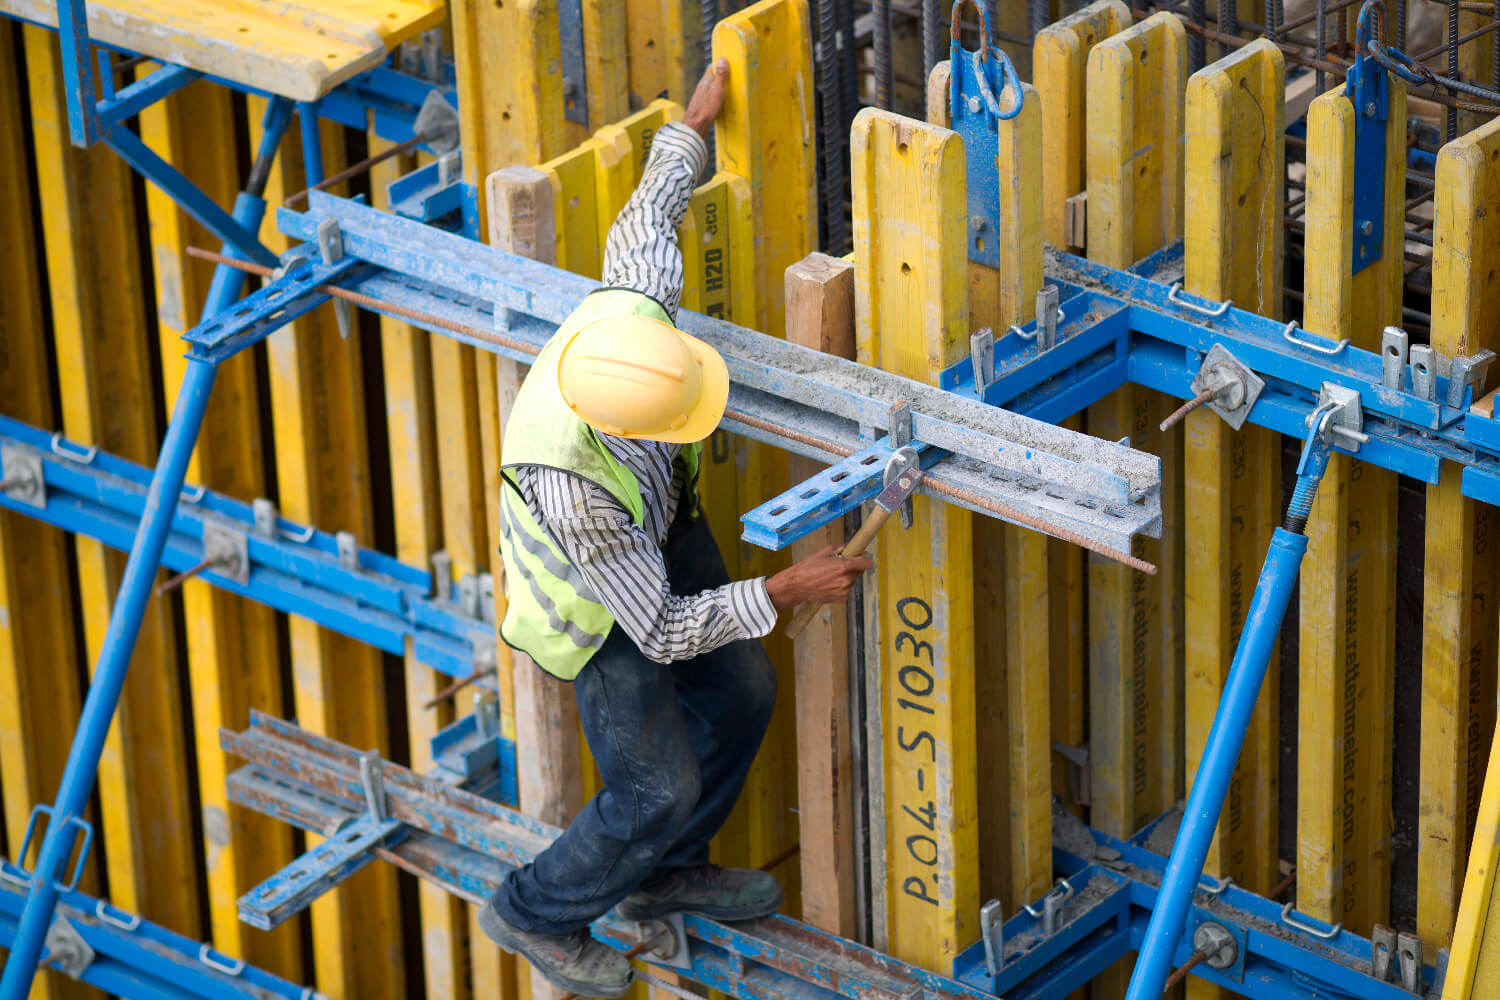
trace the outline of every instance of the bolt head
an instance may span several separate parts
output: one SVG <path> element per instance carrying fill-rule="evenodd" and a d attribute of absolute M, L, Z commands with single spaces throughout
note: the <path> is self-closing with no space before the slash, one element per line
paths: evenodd
<path fill-rule="evenodd" d="M 1372 235 L 1374 228 L 1372 220 L 1366 220 L 1361 223 L 1360 230 L 1361 234 L 1368 237 L 1368 236 Z"/>
<path fill-rule="evenodd" d="M 1367 117 L 1375 117 L 1377 109 L 1375 102 L 1370 102 L 1366 104 L 1364 111 Z"/>
<path fill-rule="evenodd" d="M 968 98 L 968 107 L 971 113 L 978 113 L 981 109 L 982 105 L 980 99 L 976 96 L 972 96 Z"/>
<path fill-rule="evenodd" d="M 986 221 L 982 216 L 976 215 L 972 215 L 970 221 L 971 227 L 976 231 L 981 231 L 986 228 Z"/>

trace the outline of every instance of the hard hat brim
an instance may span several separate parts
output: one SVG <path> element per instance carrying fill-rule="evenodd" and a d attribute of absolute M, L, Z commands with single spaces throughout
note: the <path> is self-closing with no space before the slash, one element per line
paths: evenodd
<path fill-rule="evenodd" d="M 684 424 L 672 430 L 646 434 L 628 434 L 627 437 L 682 444 L 694 443 L 705 439 L 716 429 L 722 418 L 727 404 L 729 381 L 727 367 L 721 355 L 711 345 L 678 330 L 679 335 L 701 365 L 702 380 L 699 398 Z"/>

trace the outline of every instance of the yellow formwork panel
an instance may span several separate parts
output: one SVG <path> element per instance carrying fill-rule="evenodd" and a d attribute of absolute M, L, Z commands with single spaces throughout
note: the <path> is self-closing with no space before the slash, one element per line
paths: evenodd
<path fill-rule="evenodd" d="M 1300 615 L 1297 906 L 1305 913 L 1364 934 L 1386 918 L 1389 903 L 1393 694 L 1396 475 L 1335 454 L 1324 477 L 1306 529 L 1310 544 L 1301 574 Z M 1352 276 L 1354 110 L 1340 87 L 1315 99 L 1309 110 L 1307 144 L 1307 211 L 1304 327 L 1315 334 L 1378 352 L 1382 327 L 1400 322 L 1403 258 L 1406 97 L 1404 87 L 1390 81 L 1383 258 Z"/>
<path fill-rule="evenodd" d="M 1496 871 L 1500 866 L 1500 756 L 1492 745 L 1463 888 L 1463 893 L 1452 938 L 1452 948 L 1441 1000 L 1467 1000 L 1495 995 L 1500 989 L 1500 901 L 1497 897 Z"/>
<path fill-rule="evenodd" d="M 396 557 L 418 567 L 429 567 L 432 555 L 442 547 L 442 512 L 439 489 L 431 339 L 442 339 L 393 317 L 380 317 L 386 410 L 395 526 Z M 469 930 L 466 904 L 437 886 L 420 880 L 417 888 L 426 996 L 433 1000 L 466 1000 L 471 994 L 469 978 Z M 424 704 L 449 684 L 450 678 L 417 661 L 409 645 L 404 655 L 408 737 L 412 769 L 426 773 L 432 766 L 430 739 L 455 719 L 454 701 L 429 710 Z M 385 208 L 386 185 L 419 165 L 416 157 L 400 156 L 372 167 L 371 180 L 378 207 Z M 370 153 L 379 153 L 393 144 L 370 133 Z"/>
<path fill-rule="evenodd" d="M 979 824 L 983 842 L 1008 845 L 980 867 L 982 896 L 1001 899 L 1008 913 L 1044 894 L 1051 882 L 1051 792 L 1050 669 L 1053 661 L 1047 536 L 976 514 L 973 525 L 974 547 L 976 678 Z M 968 299 L 971 326 L 998 329 L 1028 322 L 1035 314 L 1035 295 L 1042 283 L 1041 188 L 1041 109 L 1037 89 L 1025 83 L 1020 114 L 999 122 L 995 169 L 1001 201 L 998 230 L 989 237 L 1013 249 L 1000 268 L 968 263 Z M 933 124 L 949 125 L 951 66 L 944 61 L 928 79 L 928 115 Z"/>
<path fill-rule="evenodd" d="M 451 5 L 454 58 L 458 69 L 457 86 L 464 182 L 476 187 L 479 206 L 478 232 L 487 232 L 487 192 L 483 181 L 493 171 L 509 164 L 539 163 L 561 154 L 565 148 L 562 82 L 556 6 L 548 0 L 514 0 L 501 4 L 480 0 L 459 0 Z"/>
<path fill-rule="evenodd" d="M 617 0 L 581 0 L 580 4 L 587 90 L 586 124 L 567 122 L 565 128 L 568 140 L 575 143 L 586 137 L 590 129 L 617 121 L 631 111 L 630 102 L 627 39 L 627 8 Z"/>
<path fill-rule="evenodd" d="M 306 102 L 318 99 L 349 78 L 378 66 L 397 43 L 444 21 L 445 5 L 439 0 L 306 0 L 300 4 L 281 0 L 93 0 L 87 5 L 89 34 L 95 40 L 270 93 Z M 57 4 L 48 0 L 0 0 L 0 12 L 56 28 Z"/>
<path fill-rule="evenodd" d="M 1089 433 L 1112 441 L 1128 436 L 1135 447 L 1162 456 L 1163 542 L 1134 541 L 1137 554 L 1158 563 L 1158 574 L 1152 578 L 1098 557 L 1089 557 L 1090 673 L 1090 767 L 1093 825 L 1115 836 L 1128 836 L 1172 804 L 1180 793 L 1180 749 L 1176 738 L 1181 684 L 1182 554 L 1179 526 L 1181 434 L 1156 429 L 1173 402 L 1148 390 L 1126 387 L 1089 409 Z M 1087 124 L 1088 256 L 1110 266 L 1125 267 L 1182 234 L 1182 106 L 1186 74 L 1181 21 L 1162 12 L 1097 44 L 1089 56 Z"/>
<path fill-rule="evenodd" d="M 1281 314 L 1283 245 L 1283 56 L 1271 42 L 1260 39 L 1204 68 L 1188 80 L 1185 109 L 1186 219 L 1184 284 L 1188 291 L 1211 300 L 1233 299 L 1240 306 L 1274 318 Z M 1187 772 L 1190 783 L 1208 736 L 1280 506 L 1280 437 L 1274 432 L 1248 424 L 1237 432 L 1210 410 L 1200 409 L 1187 417 L 1184 494 L 1193 522 L 1186 534 L 1186 588 L 1185 735 Z M 1278 666 L 1274 652 L 1230 786 L 1224 814 L 1204 868 L 1211 874 L 1230 877 L 1255 892 L 1268 893 L 1279 878 L 1277 852 Z M 1222 996 L 1222 991 L 1194 977 L 1189 996 Z"/>
<path fill-rule="evenodd" d="M 729 69 L 724 105 L 716 125 L 717 169 L 743 178 L 748 190 L 754 235 L 748 268 L 753 268 L 754 315 L 736 320 L 774 337 L 784 337 L 784 271 L 815 248 L 817 239 L 811 34 L 806 0 L 763 0 L 720 21 L 712 33 L 713 57 L 726 59 Z M 795 746 L 795 662 L 791 643 L 779 629 L 763 640 L 779 679 L 779 696 L 762 748 L 746 782 L 745 792 L 718 843 L 719 856 L 730 862 L 759 867 L 793 850 L 798 842 L 796 760 L 787 748 Z M 788 456 L 779 450 L 745 440 L 729 441 L 737 476 L 736 512 L 751 508 L 790 486 Z M 772 554 L 737 541 L 737 525 L 732 534 L 718 536 L 721 548 L 738 548 L 737 577 L 771 575 L 789 563 L 788 553 Z M 791 856 L 774 870 L 785 890 L 787 912 L 796 913 L 800 905 L 800 865 Z"/>
<path fill-rule="evenodd" d="M 250 928 L 238 919 L 236 900 L 293 859 L 293 832 L 283 822 L 227 801 L 226 778 L 241 763 L 219 748 L 219 728 L 243 728 L 251 708 L 280 714 L 284 705 L 275 614 L 270 608 L 195 579 L 182 587 L 198 774 L 198 793 L 202 806 L 210 923 L 214 942 L 226 952 L 295 980 L 301 978 L 301 941 L 296 920 L 267 934 Z M 141 138 L 219 204 L 231 204 L 239 187 L 233 95 L 223 88 L 201 81 L 141 113 Z M 260 388 L 253 354 L 246 351 L 221 365 L 186 479 L 246 501 L 266 494 L 259 406 Z M 186 256 L 186 246 L 217 247 L 217 241 L 158 188 L 146 186 L 165 399 L 174 400 L 187 368 L 181 336 L 200 319 L 215 267 Z"/>
<path fill-rule="evenodd" d="M 1033 78 L 1042 107 L 1042 154 L 1047 167 L 1042 176 L 1043 239 L 1058 246 L 1064 243 L 1064 200 L 1085 190 L 1085 169 L 1086 65 L 1093 45 L 1131 25 L 1130 9 L 1120 0 L 1100 0 L 1044 28 L 1036 36 L 1033 46 Z"/>
<path fill-rule="evenodd" d="M 654 98 L 664 97 L 680 103 L 687 102 L 695 83 L 694 69 L 702 60 L 693 49 L 701 40 L 701 22 L 698 5 L 690 0 L 626 0 L 627 37 L 630 103 L 633 108 L 644 107 Z"/>
<path fill-rule="evenodd" d="M 979 902 L 977 805 L 974 688 L 975 645 L 971 514 L 918 496 L 912 529 L 884 531 L 877 544 L 879 667 L 884 677 L 885 777 L 888 911 L 875 918 L 887 925 L 887 950 L 897 957 L 934 970 L 947 969 L 955 953 L 976 937 Z M 851 142 L 858 360 L 934 384 L 941 369 L 968 353 L 967 273 L 964 150 L 955 132 L 867 108 L 855 118 Z"/>
<path fill-rule="evenodd" d="M 20 513 L 0 512 L 0 798 L 8 856 L 18 863 L 29 863 L 18 855 L 32 805 L 53 801 L 70 747 L 69 731 L 59 721 L 77 719 L 80 701 L 68 553 L 64 534 Z M 13 59 L 0 59 L 0 238 L 8 249 L 5 295 L 0 295 L 0 413 L 41 428 L 54 427 L 59 423 L 47 387 L 51 378 L 43 319 L 41 246 L 31 218 L 32 165 L 28 162 L 19 75 L 24 69 Z M 31 995 L 36 1000 L 56 1000 L 103 996 L 98 991 L 55 973 L 37 977 Z M 19 27 L 0 20 L 0 51 L 13 52 Z"/>
<path fill-rule="evenodd" d="M 1475 828 L 1485 756 L 1495 724 L 1497 609 L 1494 597 L 1500 570 L 1490 535 L 1498 526 L 1494 509 L 1460 496 L 1460 468 L 1445 463 L 1440 484 L 1428 487 L 1424 579 L 1420 791 L 1418 858 L 1418 930 L 1427 949 L 1445 946 L 1457 907 L 1469 831 Z M 1443 356 L 1460 356 L 1500 347 L 1500 123 L 1499 119 L 1442 147 L 1436 166 L 1432 346 Z M 1475 832 L 1475 856 L 1489 849 Z M 1487 962 L 1500 960 L 1491 948 Z"/>
<path fill-rule="evenodd" d="M 280 505 L 289 520 L 352 533 L 361 544 L 370 544 L 373 536 L 359 335 L 341 339 L 329 307 L 289 324 L 267 340 Z M 395 871 L 389 865 L 371 865 L 312 905 L 312 965 L 317 989 L 333 998 L 396 997 L 405 993 L 405 967 Z M 310 730 L 357 746 L 387 751 L 383 659 L 380 651 L 299 617 L 289 618 L 295 715 Z M 300 143 L 291 137 L 281 145 L 264 197 L 274 205 L 305 185 Z M 324 162 L 330 174 L 341 165 L 342 147 L 333 141 L 339 131 L 324 122 Z M 267 246 L 279 252 L 289 245 L 268 218 L 260 233 Z M 263 101 L 251 100 L 252 143 L 258 142 Z"/>
<path fill-rule="evenodd" d="M 71 439 L 144 464 L 154 464 L 158 438 L 149 347 L 145 329 L 145 291 L 137 247 L 132 175 L 127 165 L 104 147 L 75 150 L 68 137 L 57 35 L 31 26 L 25 34 L 40 204 L 44 219 L 53 333 L 58 368 L 63 430 Z M 112 902 L 172 927 L 195 928 L 198 921 L 196 850 L 182 832 L 192 827 L 179 687 L 175 608 L 170 601 L 155 600 L 147 604 L 122 699 L 98 766 L 103 840 Z M 81 535 L 74 540 L 87 657 L 93 664 L 101 650 L 127 555 Z"/>

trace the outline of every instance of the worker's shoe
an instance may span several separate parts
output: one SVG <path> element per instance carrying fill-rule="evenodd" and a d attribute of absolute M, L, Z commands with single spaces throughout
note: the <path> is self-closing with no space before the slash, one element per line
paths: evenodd
<path fill-rule="evenodd" d="M 523 956 L 552 984 L 562 990 L 584 996 L 614 999 L 625 996 L 634 981 L 634 973 L 628 960 L 620 953 L 593 938 L 587 928 L 568 934 L 552 934 L 524 931 L 507 922 L 496 910 L 492 903 L 488 902 L 479 910 L 478 923 L 487 936 L 502 949 Z"/>
<path fill-rule="evenodd" d="M 660 881 L 628 895 L 617 907 L 620 917 L 634 921 L 657 919 L 674 913 L 687 912 L 722 921 L 748 920 L 767 916 L 777 911 L 782 903 L 782 890 L 775 878 L 760 870 L 726 869 L 712 864 L 677 870 Z"/>

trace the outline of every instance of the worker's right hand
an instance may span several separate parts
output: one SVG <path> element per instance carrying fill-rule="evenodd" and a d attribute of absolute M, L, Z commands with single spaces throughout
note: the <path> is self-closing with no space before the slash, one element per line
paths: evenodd
<path fill-rule="evenodd" d="M 840 546 L 831 545 L 814 555 L 799 561 L 770 577 L 766 583 L 767 594 L 778 609 L 789 609 L 806 602 L 825 604 L 844 602 L 858 577 L 874 567 L 873 560 L 867 556 L 845 558 L 838 554 Z"/>

